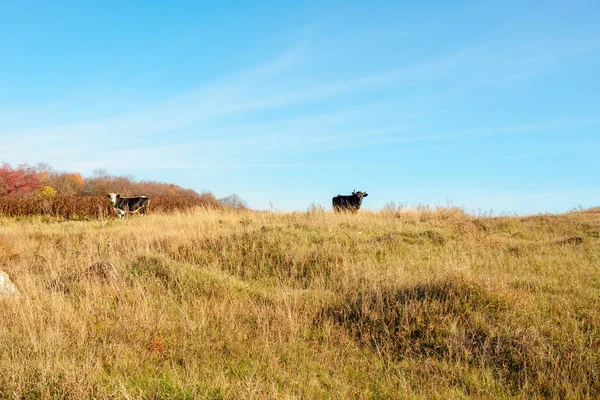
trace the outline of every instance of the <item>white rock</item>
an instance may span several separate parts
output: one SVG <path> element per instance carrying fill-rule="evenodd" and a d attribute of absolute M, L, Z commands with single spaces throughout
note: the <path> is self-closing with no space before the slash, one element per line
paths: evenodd
<path fill-rule="evenodd" d="M 18 297 L 20 294 L 18 290 L 7 274 L 3 271 L 0 270 L 0 298 L 7 297 Z"/>

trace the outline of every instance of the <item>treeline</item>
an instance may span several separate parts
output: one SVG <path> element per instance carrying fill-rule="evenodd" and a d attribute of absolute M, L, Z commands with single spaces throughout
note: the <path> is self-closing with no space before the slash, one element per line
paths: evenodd
<path fill-rule="evenodd" d="M 211 192 L 198 193 L 190 189 L 185 189 L 177 185 L 154 181 L 136 180 L 127 176 L 113 176 L 102 170 L 96 170 L 91 177 L 85 177 L 80 174 L 55 170 L 46 164 L 39 164 L 34 167 L 27 165 L 13 167 L 3 162 L 0 166 L 0 215 L 12 217 L 39 215 L 70 219 L 93 219 L 114 216 L 114 212 L 106 197 L 107 193 L 114 192 L 126 196 L 145 195 L 151 198 L 149 212 L 163 212 L 182 211 L 196 207 L 227 208 L 245 208 L 245 203 L 236 195 L 229 196 L 218 201 Z"/>
<path fill-rule="evenodd" d="M 0 197 L 11 197 L 15 196 L 49 198 L 57 196 L 103 196 L 110 192 L 120 193 L 125 196 L 142 195 L 153 197 L 174 197 L 195 198 L 213 196 L 209 193 L 200 194 L 191 189 L 185 189 L 177 185 L 162 182 L 141 180 L 139 181 L 127 176 L 119 176 L 111 175 L 103 170 L 96 170 L 91 177 L 85 177 L 78 173 L 58 171 L 46 164 L 39 164 L 33 167 L 28 165 L 21 165 L 13 167 L 3 162 L 0 166 Z"/>

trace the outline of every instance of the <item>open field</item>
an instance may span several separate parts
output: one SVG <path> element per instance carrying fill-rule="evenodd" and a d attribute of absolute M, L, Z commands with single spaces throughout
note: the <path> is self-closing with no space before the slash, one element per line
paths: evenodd
<path fill-rule="evenodd" d="M 497 218 L 471 217 L 455 209 L 337 215 L 321 212 L 284 214 L 197 209 L 193 212 L 142 216 L 124 220 L 48 222 L 39 217 L 0 220 L 0 269 L 6 271 L 22 293 L 20 297 L 0 299 L 0 398 L 258 398 L 498 398 L 515 397 L 596 398 L 600 393 L 600 212 Z"/>

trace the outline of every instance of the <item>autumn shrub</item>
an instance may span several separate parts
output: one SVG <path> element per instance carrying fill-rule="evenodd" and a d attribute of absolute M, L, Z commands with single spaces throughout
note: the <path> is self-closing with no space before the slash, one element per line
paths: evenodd
<path fill-rule="evenodd" d="M 55 189 L 49 186 L 43 186 L 39 193 L 40 198 L 45 198 L 45 199 L 54 197 L 57 193 Z"/>
<path fill-rule="evenodd" d="M 0 167 L 0 196 L 12 196 L 33 193 L 38 187 L 38 180 L 36 172 L 34 169 L 26 165 L 21 165 L 15 169 L 5 162 Z"/>

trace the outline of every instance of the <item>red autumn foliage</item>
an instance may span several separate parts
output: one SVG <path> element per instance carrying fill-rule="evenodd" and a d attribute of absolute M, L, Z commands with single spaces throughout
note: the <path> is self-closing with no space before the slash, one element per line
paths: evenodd
<path fill-rule="evenodd" d="M 33 193 L 39 188 L 37 172 L 33 168 L 26 165 L 21 165 L 15 169 L 5 162 L 0 167 L 0 196 L 8 196 L 21 195 Z"/>

